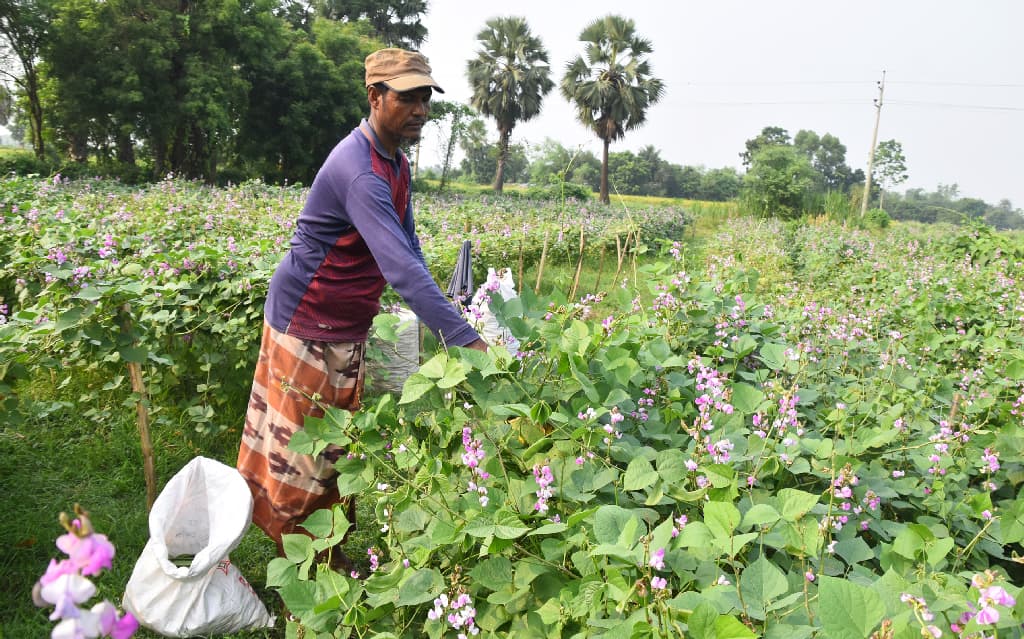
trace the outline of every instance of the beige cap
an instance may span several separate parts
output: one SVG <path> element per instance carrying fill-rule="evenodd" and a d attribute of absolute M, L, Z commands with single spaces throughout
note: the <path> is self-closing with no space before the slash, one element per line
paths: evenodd
<path fill-rule="evenodd" d="M 431 70 L 426 57 L 419 53 L 396 48 L 386 48 L 371 53 L 365 60 L 365 81 L 367 87 L 377 83 L 382 82 L 395 91 L 403 92 L 422 87 L 429 86 L 441 93 L 445 92 L 430 75 Z"/>

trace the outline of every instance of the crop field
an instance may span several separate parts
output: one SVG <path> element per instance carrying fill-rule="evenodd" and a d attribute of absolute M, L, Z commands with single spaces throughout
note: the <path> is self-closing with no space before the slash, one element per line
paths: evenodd
<path fill-rule="evenodd" d="M 354 574 L 340 574 L 314 561 L 317 551 L 339 544 L 348 526 L 339 511 L 317 513 L 279 559 L 260 531 L 250 529 L 231 557 L 269 609 L 280 616 L 274 628 L 236 633 L 233 637 L 588 637 L 803 638 L 1022 637 L 1024 616 L 1024 296 L 1024 239 L 985 228 L 899 224 L 871 230 L 823 217 L 789 222 L 743 216 L 723 207 L 539 203 L 524 199 L 426 195 L 417 199 L 417 220 L 428 264 L 444 288 L 463 240 L 471 240 L 478 284 L 489 265 L 515 272 L 520 296 L 490 306 L 515 339 L 484 354 L 425 343 L 420 367 L 395 394 L 372 393 L 357 414 L 330 410 L 291 444 L 310 453 L 328 441 L 350 451 L 338 464 L 341 493 L 358 496 L 359 524 L 342 549 L 358 563 Z M 0 182 L 0 489 L 5 497 L 0 565 L 9 582 L 0 603 L 0 638 L 49 636 L 49 611 L 32 606 L 30 592 L 56 551 L 57 515 L 79 502 L 118 550 L 111 569 L 94 577 L 101 597 L 117 603 L 147 537 L 146 498 L 196 454 L 233 464 L 254 361 L 267 282 L 287 244 L 304 191 L 251 183 L 220 190 L 174 179 L 139 189 L 103 182 L 15 179 Z M 152 441 L 155 485 L 147 486 L 139 428 L 144 420 Z"/>

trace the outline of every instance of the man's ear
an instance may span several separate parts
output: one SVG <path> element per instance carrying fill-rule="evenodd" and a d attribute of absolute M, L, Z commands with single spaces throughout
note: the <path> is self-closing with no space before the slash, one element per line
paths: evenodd
<path fill-rule="evenodd" d="M 376 110 L 380 108 L 380 102 L 383 96 L 377 87 L 371 84 L 367 89 L 368 95 L 368 102 L 371 110 Z"/>

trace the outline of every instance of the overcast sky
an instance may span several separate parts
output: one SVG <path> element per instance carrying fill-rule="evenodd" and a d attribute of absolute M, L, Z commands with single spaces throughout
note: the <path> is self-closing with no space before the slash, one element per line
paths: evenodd
<path fill-rule="evenodd" d="M 435 78 L 446 90 L 444 98 L 468 103 L 470 91 L 465 74 L 466 61 L 478 51 L 476 35 L 489 17 L 522 15 L 547 48 L 556 85 L 570 59 L 583 51 L 577 36 L 589 21 L 612 12 L 634 20 L 638 34 L 652 41 L 651 66 L 667 87 L 660 102 L 650 108 L 646 124 L 612 145 L 611 151 L 633 150 L 653 144 L 665 159 L 676 164 L 742 168 L 738 156 L 746 141 L 766 126 L 781 126 L 794 136 L 801 128 L 835 135 L 847 148 L 847 164 L 865 169 L 876 110 L 873 105 L 883 70 L 887 73 L 878 140 L 897 139 L 903 146 L 910 178 L 901 188 L 935 189 L 940 184 L 959 184 L 961 197 L 979 197 L 993 204 L 1005 198 L 1024 209 L 1024 34 L 1024 0 L 864 0 L 855 3 L 832 0 L 646 0 L 622 1 L 519 0 L 506 5 L 482 0 L 430 0 L 425 22 L 430 34 L 421 49 L 430 59 Z M 582 146 L 600 156 L 600 141 L 575 120 L 573 110 L 555 88 L 546 98 L 540 116 L 515 128 L 512 142 L 538 144 L 548 136 L 571 148 Z M 440 165 L 435 135 L 427 132 L 421 157 L 423 165 Z"/>

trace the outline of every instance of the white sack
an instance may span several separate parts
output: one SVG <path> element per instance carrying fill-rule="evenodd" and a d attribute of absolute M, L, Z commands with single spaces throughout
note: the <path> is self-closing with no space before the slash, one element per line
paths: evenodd
<path fill-rule="evenodd" d="M 486 280 L 477 290 L 472 299 L 472 303 L 466 311 L 467 317 L 488 344 L 503 344 L 508 345 L 512 351 L 518 343 L 507 328 L 501 325 L 494 313 L 488 308 L 492 296 L 498 296 L 505 301 L 518 297 L 511 269 L 503 268 L 497 271 L 489 266 Z"/>
<path fill-rule="evenodd" d="M 243 629 L 272 626 L 274 620 L 239 570 L 230 562 L 229 554 L 238 544 L 251 523 L 252 499 L 249 487 L 237 470 L 211 459 L 196 456 L 172 478 L 157 498 L 149 515 L 150 538 L 137 562 L 126 588 L 123 605 L 144 626 L 164 636 L 187 637 L 234 633 Z M 193 556 L 190 565 L 178 567 L 172 559 L 182 556 Z"/>

